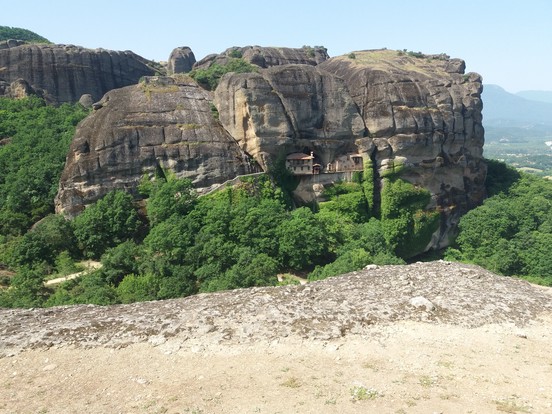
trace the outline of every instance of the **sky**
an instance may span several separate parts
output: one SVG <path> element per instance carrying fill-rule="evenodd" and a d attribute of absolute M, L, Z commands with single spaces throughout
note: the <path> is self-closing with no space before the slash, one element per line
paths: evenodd
<path fill-rule="evenodd" d="M 336 0 L 223 1 L 211 0 L 178 1 L 162 0 L 28 0 L 21 2 L 3 0 L 0 6 L 0 25 L 25 28 L 35 32 L 55 43 L 72 44 L 94 49 L 130 50 L 148 59 L 165 62 L 174 48 L 189 45 L 198 61 L 210 53 L 220 53 L 229 47 L 246 45 L 297 47 L 305 45 L 326 47 L 330 56 L 336 56 L 359 50 L 383 48 L 418 51 L 428 54 L 443 53 L 466 60 L 467 71 L 481 74 L 485 84 L 496 84 L 513 93 L 523 90 L 552 90 L 552 0 L 364 0 L 358 1 Z"/>

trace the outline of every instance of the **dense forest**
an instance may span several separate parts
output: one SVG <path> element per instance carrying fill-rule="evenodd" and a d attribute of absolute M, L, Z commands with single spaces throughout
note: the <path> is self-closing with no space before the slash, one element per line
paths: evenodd
<path fill-rule="evenodd" d="M 370 165 L 355 175 L 353 182 L 336 184 L 325 191 L 325 202 L 307 206 L 296 206 L 289 195 L 296 182 L 280 159 L 265 175 L 244 180 L 238 185 L 199 198 L 189 180 L 178 179 L 166 171 L 159 171 L 155 177 L 144 176 L 140 188 L 144 200 L 138 202 L 124 192 L 112 191 L 71 221 L 53 213 L 53 199 L 68 147 L 76 125 L 88 112 L 78 105 L 48 106 L 37 97 L 20 100 L 0 99 L 0 270 L 1 278 L 0 307 L 49 306 L 82 303 L 109 304 L 180 297 L 202 292 L 281 283 L 297 283 L 294 274 L 316 280 L 360 269 L 368 264 L 401 264 L 410 258 L 418 246 L 426 245 L 438 225 L 439 213 L 424 211 L 431 194 L 402 180 L 395 174 L 385 175 L 380 207 L 371 206 L 373 183 Z M 544 284 L 552 284 L 552 264 L 549 252 L 552 241 L 552 182 L 523 174 L 501 163 L 491 162 L 487 184 L 490 196 L 484 204 L 464 216 L 455 246 L 446 252 L 446 258 L 476 263 L 502 274 L 525 277 Z M 78 278 L 53 285 L 44 284 L 46 280 L 83 270 L 81 261 L 89 259 L 101 262 L 102 267 Z"/>

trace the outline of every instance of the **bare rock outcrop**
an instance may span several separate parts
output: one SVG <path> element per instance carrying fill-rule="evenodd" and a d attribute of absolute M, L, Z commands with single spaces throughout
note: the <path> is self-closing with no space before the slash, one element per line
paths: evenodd
<path fill-rule="evenodd" d="M 37 90 L 42 90 L 52 100 L 57 103 L 70 102 L 77 102 L 83 94 L 91 94 L 96 102 L 109 90 L 137 83 L 142 76 L 155 75 L 155 70 L 147 60 L 129 51 L 120 52 L 100 49 L 92 50 L 70 45 L 30 44 L 20 41 L 0 42 L 0 77 L 9 83 L 22 79 Z"/>
<path fill-rule="evenodd" d="M 314 152 L 321 163 L 328 163 L 338 154 L 356 151 L 355 141 L 365 135 L 365 125 L 342 80 L 313 66 L 305 65 L 283 65 L 262 70 L 257 73 L 237 74 L 228 74 L 222 78 L 215 92 L 214 102 L 219 111 L 222 124 L 238 142 L 243 150 L 255 158 L 264 169 L 278 154 L 302 151 L 306 148 Z"/>
<path fill-rule="evenodd" d="M 148 343 L 158 346 L 170 341 L 174 348 L 206 347 L 222 344 L 242 344 L 277 341 L 283 338 L 297 338 L 305 340 L 326 341 L 355 337 L 372 337 L 376 332 L 377 327 L 403 321 L 417 321 L 429 324 L 455 325 L 470 328 L 499 323 L 513 324 L 521 327 L 552 312 L 552 290 L 511 278 L 496 275 L 476 266 L 439 261 L 400 266 L 383 266 L 299 286 L 263 287 L 197 295 L 179 299 L 103 307 L 91 305 L 69 306 L 41 309 L 0 309 L 0 357 L 26 350 L 68 347 L 92 348 L 97 347 L 119 348 L 137 343 Z"/>
<path fill-rule="evenodd" d="M 35 90 L 28 82 L 23 79 L 18 79 L 12 82 L 8 82 L 0 78 L 0 96 L 15 99 L 19 99 L 31 96 L 43 96 L 43 91 L 39 90 Z"/>
<path fill-rule="evenodd" d="M 482 157 L 484 138 L 484 130 L 482 124 L 482 78 L 476 73 L 464 74 L 465 62 L 459 59 L 451 59 L 445 55 L 423 55 L 390 50 L 371 50 L 333 58 L 323 63 L 319 67 L 343 79 L 366 124 L 370 138 L 363 141 L 361 152 L 367 153 L 374 162 L 378 175 L 383 176 L 387 170 L 401 168 L 401 177 L 430 191 L 433 196 L 431 208 L 437 208 L 443 211 L 448 224 L 440 229 L 443 233 L 451 229 L 463 213 L 482 202 L 484 195 L 484 182 L 486 174 L 486 165 Z M 434 247 L 447 242 L 447 235 L 441 234 Z"/>
<path fill-rule="evenodd" d="M 262 68 L 266 68 L 274 66 L 293 64 L 317 65 L 323 62 L 329 58 L 326 48 L 318 46 L 313 47 L 305 46 L 301 48 L 273 47 L 248 46 L 244 47 L 232 47 L 219 54 L 211 54 L 199 61 L 194 65 L 194 69 L 205 69 L 209 67 L 213 64 L 226 65 L 231 58 L 239 57 L 250 63 L 258 66 Z"/>
<path fill-rule="evenodd" d="M 223 129 L 212 113 L 210 95 L 184 74 L 177 79 L 168 77 L 150 77 L 135 85 L 110 91 L 94 107 L 95 111 L 79 124 L 71 145 L 55 202 L 57 212 L 72 216 L 113 189 L 122 189 L 136 195 L 139 182 L 143 174 L 152 174 L 159 168 L 172 171 L 180 178 L 190 178 L 197 188 L 205 188 L 247 172 L 247 159 L 230 135 Z"/>
<path fill-rule="evenodd" d="M 192 70 L 193 66 L 196 62 L 195 55 L 189 47 L 184 46 L 176 48 L 172 51 L 167 64 L 167 74 L 170 75 L 181 73 L 187 73 Z"/>

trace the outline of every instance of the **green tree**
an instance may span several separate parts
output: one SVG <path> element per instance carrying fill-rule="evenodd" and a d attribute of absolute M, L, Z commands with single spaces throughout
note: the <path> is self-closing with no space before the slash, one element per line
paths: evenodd
<path fill-rule="evenodd" d="M 65 282 L 60 286 L 56 290 L 52 295 L 50 295 L 44 305 L 47 306 L 53 306 L 77 304 L 84 304 L 107 305 L 115 304 L 120 302 L 117 292 L 114 286 L 105 283 L 104 279 L 99 272 L 94 272 L 90 274 L 73 280 Z"/>
<path fill-rule="evenodd" d="M 328 249 L 328 241 L 323 226 L 309 208 L 302 207 L 293 211 L 289 219 L 281 223 L 277 230 L 279 243 L 279 258 L 284 268 L 295 270 L 305 269 L 324 261 L 324 256 Z"/>
<path fill-rule="evenodd" d="M 334 276 L 340 275 L 357 270 L 361 269 L 368 264 L 372 263 L 372 256 L 365 250 L 361 248 L 354 248 L 356 249 L 349 250 L 340 256 L 333 262 L 324 266 L 317 266 L 308 276 L 309 281 L 319 280 Z"/>
<path fill-rule="evenodd" d="M 49 214 L 54 212 L 54 199 L 69 146 L 77 124 L 88 112 L 79 105 L 71 105 L 65 104 L 58 107 L 47 106 L 44 100 L 34 97 L 18 100 L 0 98 L 0 159 L 0 235 L 14 235 L 23 234 L 31 224 Z"/>
<path fill-rule="evenodd" d="M 381 217 L 383 232 L 388 246 L 392 248 L 399 257 L 407 258 L 421 252 L 430 241 L 432 234 L 439 228 L 439 213 L 425 210 L 431 199 L 429 191 L 411 184 L 399 178 L 384 178 L 381 196 Z"/>
<path fill-rule="evenodd" d="M 134 237 L 140 225 L 137 212 L 134 207 L 132 196 L 124 192 L 116 190 L 108 193 L 107 195 L 90 206 L 86 209 L 78 216 L 73 221 L 75 235 L 81 248 L 88 257 L 95 258 L 99 258 L 106 250 Z"/>
<path fill-rule="evenodd" d="M 447 258 L 476 263 L 490 270 L 507 275 L 527 277 L 531 280 L 546 284 L 552 284 L 552 265 L 550 253 L 552 246 L 552 183 L 547 180 L 525 174 L 512 173 L 510 178 L 505 179 L 504 183 L 497 186 L 497 180 L 493 178 L 489 184 L 499 190 L 492 190 L 497 194 L 487 200 L 480 206 L 470 211 L 462 217 L 459 223 L 459 232 L 455 247 L 447 250 Z M 505 167 L 495 166 L 497 171 L 505 170 Z"/>
<path fill-rule="evenodd" d="M 46 217 L 39 222 L 16 243 L 11 252 L 9 263 L 15 267 L 22 266 L 33 266 L 43 263 L 47 264 L 51 269 L 55 268 L 56 260 L 60 253 L 64 252 L 68 252 L 70 256 L 76 256 L 78 252 L 75 247 L 76 243 L 71 224 L 62 215 L 52 215 Z"/>
<path fill-rule="evenodd" d="M 116 289 L 118 295 L 122 303 L 127 303 L 148 301 L 157 299 L 157 293 L 159 289 L 159 281 L 157 277 L 151 274 L 139 275 L 130 274 L 125 276 Z"/>
<path fill-rule="evenodd" d="M 190 179 L 170 179 L 166 181 L 162 180 L 155 182 L 152 188 L 150 196 L 147 202 L 147 212 L 150 223 L 152 227 L 169 218 L 174 214 L 185 215 L 193 209 L 197 198 L 197 194 Z"/>
<path fill-rule="evenodd" d="M 107 284 L 117 286 L 127 274 L 134 274 L 139 272 L 139 259 L 142 253 L 141 245 L 140 247 L 132 240 L 127 240 L 114 247 L 109 249 L 102 255 L 101 259 L 102 267 L 98 272 L 104 279 Z"/>
<path fill-rule="evenodd" d="M 236 253 L 239 257 L 236 264 L 227 270 L 222 277 L 212 278 L 206 285 L 203 290 L 206 291 L 215 291 L 258 286 L 276 285 L 277 281 L 276 274 L 278 270 L 278 263 L 274 259 L 263 253 L 257 253 L 254 249 L 247 247 L 237 249 Z"/>
<path fill-rule="evenodd" d="M 0 292 L 0 307 L 38 307 L 42 306 L 48 296 L 46 288 L 44 286 L 43 279 L 46 272 L 42 266 L 37 266 L 33 267 L 23 266 L 18 271 L 15 276 L 12 277 L 9 289 Z"/>
<path fill-rule="evenodd" d="M 209 90 L 215 90 L 220 80 L 223 75 L 230 72 L 243 73 L 256 72 L 259 68 L 251 64 L 241 58 L 229 57 L 228 62 L 223 65 L 216 63 L 211 64 L 207 69 L 194 69 L 189 74 L 192 78 L 196 80 L 200 85 Z"/>
<path fill-rule="evenodd" d="M 43 37 L 31 31 L 26 29 L 6 26 L 0 26 L 0 41 L 3 41 L 11 39 L 23 40 L 24 41 L 36 43 L 51 43 L 50 41 Z"/>

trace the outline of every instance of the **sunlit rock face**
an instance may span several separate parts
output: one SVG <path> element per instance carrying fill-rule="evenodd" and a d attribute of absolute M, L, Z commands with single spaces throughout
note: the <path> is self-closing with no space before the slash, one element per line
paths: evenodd
<path fill-rule="evenodd" d="M 482 123 L 482 79 L 477 73 L 464 74 L 465 62 L 459 59 L 451 59 L 445 55 L 423 55 L 387 50 L 376 50 L 359 52 L 331 59 L 317 66 L 344 80 L 351 96 L 358 107 L 368 131 L 362 150 L 368 152 L 373 160 L 379 176 L 383 176 L 387 170 L 400 167 L 401 178 L 429 190 L 433 196 L 430 208 L 442 209 L 445 224 L 441 226 L 441 235 L 439 243 L 447 244 L 446 232 L 454 228 L 459 216 L 483 201 L 486 165 L 482 157 L 484 134 Z"/>
<path fill-rule="evenodd" d="M 55 103 L 78 102 L 82 95 L 89 94 L 97 101 L 108 91 L 115 88 L 136 84 L 141 77 L 155 74 L 155 70 L 147 60 L 129 51 L 120 52 L 101 49 L 93 50 L 71 45 L 29 44 L 25 42 L 12 40 L 5 42 L 0 42 L 0 78 L 9 83 L 22 79 L 35 89 L 41 91 L 44 96 Z"/>
<path fill-rule="evenodd" d="M 178 178 L 190 178 L 197 188 L 206 188 L 250 171 L 246 158 L 233 139 L 220 125 L 212 113 L 210 95 L 191 80 L 181 76 L 177 79 L 166 77 L 148 78 L 136 85 L 114 90 L 106 94 L 101 101 L 94 105 L 94 112 L 79 124 L 68 154 L 56 199 L 56 211 L 71 217 L 79 213 L 87 205 L 95 201 L 114 189 L 121 189 L 137 195 L 137 187 L 144 174 L 153 174 L 157 171 L 172 171 Z"/>
<path fill-rule="evenodd" d="M 237 74 L 229 74 L 223 77 L 215 92 L 215 104 L 219 110 L 221 122 L 239 144 L 242 149 L 255 158 L 264 169 L 280 154 L 286 154 L 296 152 L 313 152 L 323 165 L 332 162 L 337 155 L 353 151 L 357 148 L 355 141 L 365 135 L 364 123 L 342 80 L 313 66 L 303 65 L 284 65 L 262 70 L 257 73 Z"/>
<path fill-rule="evenodd" d="M 474 73 L 464 74 L 465 62 L 444 55 L 424 56 L 386 50 L 360 52 L 327 60 L 316 66 L 296 65 L 277 66 L 254 73 L 225 75 L 215 91 L 215 103 L 220 113 L 221 122 L 243 149 L 265 168 L 278 154 L 298 152 L 313 153 L 323 172 L 326 165 L 335 161 L 341 154 L 361 153 L 366 161 L 372 163 L 377 181 L 376 192 L 381 189 L 381 178 L 391 171 L 400 172 L 401 178 L 430 191 L 432 200 L 428 208 L 442 212 L 442 226 L 432 243 L 434 248 L 446 245 L 460 216 L 483 200 L 486 165 L 482 157 L 484 131 L 482 126 L 481 77 Z"/>
<path fill-rule="evenodd" d="M 196 62 L 195 55 L 189 47 L 185 46 L 176 48 L 172 51 L 167 64 L 167 74 L 170 75 L 181 73 L 187 73 L 191 71 L 193 66 Z"/>

